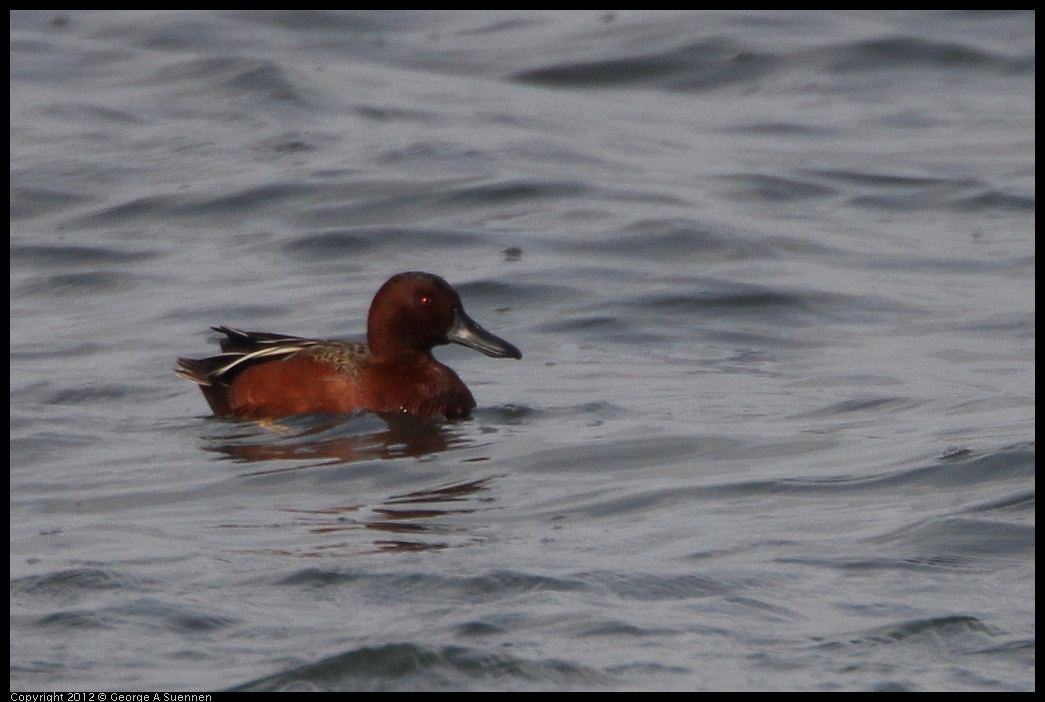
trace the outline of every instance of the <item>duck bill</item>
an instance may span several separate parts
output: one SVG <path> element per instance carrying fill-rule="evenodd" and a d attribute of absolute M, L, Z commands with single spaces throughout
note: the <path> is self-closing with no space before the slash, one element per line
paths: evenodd
<path fill-rule="evenodd" d="M 521 352 L 512 344 L 494 335 L 483 328 L 469 317 L 461 310 L 455 310 L 455 319 L 453 325 L 446 335 L 447 340 L 476 350 L 488 356 L 498 358 L 510 358 L 521 359 Z"/>

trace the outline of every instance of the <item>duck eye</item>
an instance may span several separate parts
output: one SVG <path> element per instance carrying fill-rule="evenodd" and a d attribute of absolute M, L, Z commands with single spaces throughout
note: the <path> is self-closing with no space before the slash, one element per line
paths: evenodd
<path fill-rule="evenodd" d="M 433 298 L 429 295 L 422 295 L 419 301 L 422 306 L 430 306 L 433 302 Z"/>

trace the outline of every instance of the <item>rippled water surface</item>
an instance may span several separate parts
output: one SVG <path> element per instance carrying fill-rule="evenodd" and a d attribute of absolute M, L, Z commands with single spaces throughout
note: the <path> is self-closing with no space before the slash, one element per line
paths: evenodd
<path fill-rule="evenodd" d="M 417 689 L 1034 690 L 1034 393 L 1035 17 L 1032 12 L 14 12 L 11 16 L 11 686 L 19 690 Z M 212 419 L 197 388 L 171 374 L 174 356 L 212 352 L 214 324 L 309 336 L 359 338 L 373 292 L 401 270 L 431 270 L 456 284 L 471 316 L 522 349 L 523 360 L 494 360 L 455 346 L 436 351 L 468 383 L 480 406 L 469 421 L 438 424 L 371 416 L 301 417 L 267 425 Z"/>

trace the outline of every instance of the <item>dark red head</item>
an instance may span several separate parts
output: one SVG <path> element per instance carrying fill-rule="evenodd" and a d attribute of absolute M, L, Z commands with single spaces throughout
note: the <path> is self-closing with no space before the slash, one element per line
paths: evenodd
<path fill-rule="evenodd" d="M 371 352 L 376 358 L 386 358 L 408 349 L 429 353 L 434 346 L 452 343 L 457 343 L 477 350 L 491 357 L 521 359 L 521 353 L 515 346 L 483 329 L 465 313 L 458 293 L 441 277 L 423 272 L 405 272 L 391 277 L 377 292 L 371 305 L 368 318 L 368 341 Z"/>

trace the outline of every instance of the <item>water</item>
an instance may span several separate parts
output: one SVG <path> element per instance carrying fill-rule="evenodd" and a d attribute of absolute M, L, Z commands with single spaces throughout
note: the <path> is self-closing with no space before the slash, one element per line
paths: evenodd
<path fill-rule="evenodd" d="M 1030 12 L 16 12 L 11 15 L 11 684 L 12 690 L 420 689 L 1034 690 L 1034 14 Z M 211 419 L 197 388 L 172 375 L 173 357 L 212 352 L 212 323 L 301 335 L 359 338 L 370 297 L 391 273 L 428 269 L 456 284 L 472 317 L 523 349 L 523 361 L 493 360 L 457 347 L 437 351 L 470 386 L 480 405 L 471 421 L 436 426 L 364 416 L 295 419 L 268 426 Z"/>

